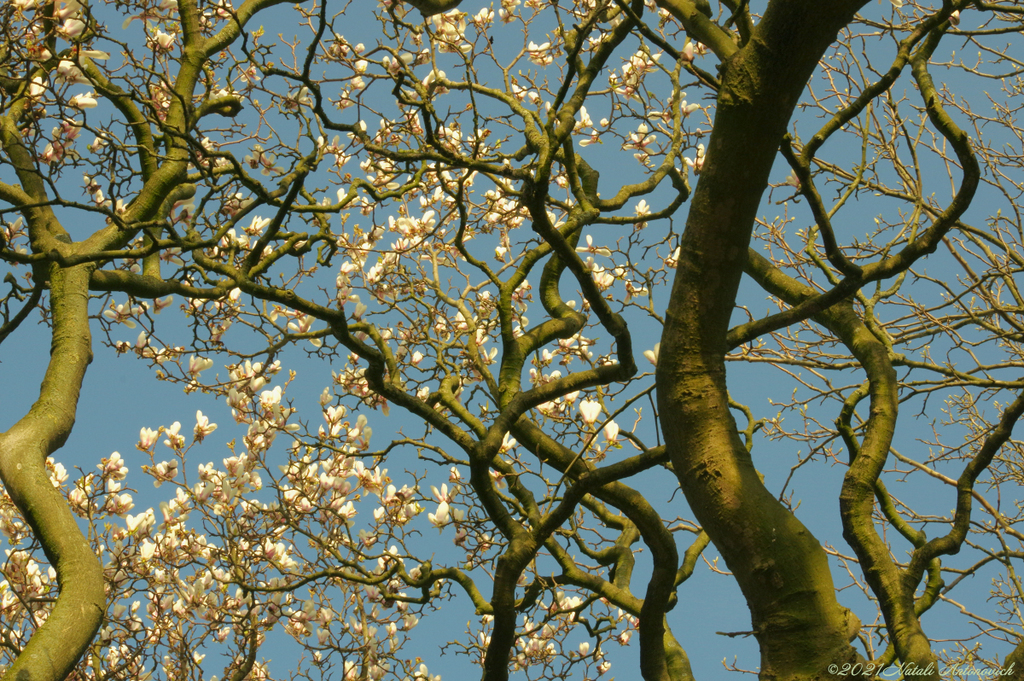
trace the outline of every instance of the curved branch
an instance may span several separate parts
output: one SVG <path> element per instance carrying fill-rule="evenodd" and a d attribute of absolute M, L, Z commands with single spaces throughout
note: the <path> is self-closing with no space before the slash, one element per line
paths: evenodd
<path fill-rule="evenodd" d="M 63 681 L 71 672 L 101 625 L 106 603 L 102 567 L 62 494 L 52 483 L 46 467 L 46 458 L 64 444 L 73 427 L 79 394 L 86 369 L 92 358 L 88 311 L 89 266 L 63 270 L 54 266 L 50 274 L 53 326 L 51 357 L 37 400 L 28 413 L 0 437 L 0 479 L 39 540 L 48 559 L 57 572 L 60 594 L 46 621 L 35 633 L 7 672 L 9 678 L 37 681 Z"/>

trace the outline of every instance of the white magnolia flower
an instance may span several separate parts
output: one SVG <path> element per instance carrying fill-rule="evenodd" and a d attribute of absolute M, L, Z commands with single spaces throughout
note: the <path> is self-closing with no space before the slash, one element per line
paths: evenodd
<path fill-rule="evenodd" d="M 428 520 L 436 527 L 441 527 L 446 524 L 449 518 L 449 504 L 443 500 L 438 506 L 436 513 L 428 513 Z"/>
<path fill-rule="evenodd" d="M 591 425 L 595 423 L 601 412 L 601 406 L 599 402 L 590 399 L 581 401 L 579 408 L 580 413 L 584 421 L 587 425 Z"/>
<path fill-rule="evenodd" d="M 95 108 L 98 104 L 95 92 L 90 92 L 86 94 L 78 94 L 73 96 L 69 101 L 69 106 L 82 109 L 89 108 Z"/>
<path fill-rule="evenodd" d="M 214 423 L 210 423 L 209 418 L 200 411 L 197 411 L 196 416 L 196 425 L 194 428 L 194 437 L 197 442 L 201 442 L 205 437 L 215 431 L 218 426 Z"/>
<path fill-rule="evenodd" d="M 655 345 L 653 349 L 644 351 L 644 355 L 653 365 L 657 366 L 660 350 L 660 342 Z"/>

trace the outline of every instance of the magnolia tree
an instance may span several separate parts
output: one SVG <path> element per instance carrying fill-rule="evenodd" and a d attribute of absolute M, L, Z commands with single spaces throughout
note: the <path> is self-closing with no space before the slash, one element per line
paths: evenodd
<path fill-rule="evenodd" d="M 1021 444 L 1010 437 L 1024 409 L 1021 176 L 1021 7 L 1009 0 L 866 1 L 504 0 L 495 6 L 447 0 L 369 3 L 173 0 L 10 0 L 0 8 L 0 190 L 5 274 L 0 335 L 49 333 L 51 353 L 37 401 L 0 439 L 0 521 L 7 543 L 0 594 L 0 655 L 7 679 L 270 679 L 272 648 L 290 636 L 302 652 L 286 676 L 345 679 L 438 678 L 423 662 L 422 621 L 459 599 L 476 611 L 463 635 L 453 630 L 444 649 L 480 665 L 484 680 L 610 677 L 613 650 L 635 646 L 647 681 L 692 679 L 689 655 L 701 656 L 700 613 L 688 609 L 687 582 L 700 564 L 743 595 L 760 658 L 748 662 L 763 679 L 1024 674 L 1021 610 Z M 62 455 L 92 355 L 117 352 L 197 397 L 196 423 L 143 424 L 136 450 L 78 468 Z M 324 391 L 285 394 L 299 369 Z"/>

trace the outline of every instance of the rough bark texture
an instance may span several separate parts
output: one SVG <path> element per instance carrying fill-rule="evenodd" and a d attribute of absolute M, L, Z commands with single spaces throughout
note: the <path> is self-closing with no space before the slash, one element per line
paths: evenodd
<path fill-rule="evenodd" d="M 657 376 L 663 428 L 677 476 L 692 509 L 734 573 L 751 610 L 753 628 L 761 646 L 761 679 L 806 679 L 827 677 L 828 664 L 854 660 L 856 653 L 849 645 L 849 614 L 837 601 L 826 555 L 811 533 L 764 486 L 729 411 L 725 371 L 726 337 L 756 212 L 785 129 L 799 96 L 822 55 L 862 2 L 817 3 L 794 1 L 772 3 L 748 43 L 725 63 L 714 127 L 682 241 L 680 258 L 666 319 Z"/>

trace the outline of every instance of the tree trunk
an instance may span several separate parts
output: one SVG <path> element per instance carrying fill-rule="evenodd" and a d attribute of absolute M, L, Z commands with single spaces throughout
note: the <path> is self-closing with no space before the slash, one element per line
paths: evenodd
<path fill-rule="evenodd" d="M 828 665 L 856 660 L 857 654 L 850 645 L 852 617 L 837 601 L 827 559 L 818 541 L 764 486 L 729 411 L 725 368 L 726 338 L 756 213 L 789 118 L 820 57 L 863 2 L 818 3 L 796 0 L 772 2 L 750 40 L 724 64 L 714 127 L 681 244 L 679 261 L 666 320 L 657 372 L 658 396 L 664 433 L 680 485 L 696 517 L 715 544 L 740 585 L 751 612 L 753 629 L 761 647 L 761 679 L 828 679 Z"/>
<path fill-rule="evenodd" d="M 4 678 L 19 681 L 61 681 L 69 675 L 97 632 L 105 611 L 105 597 L 102 567 L 62 494 L 52 485 L 46 466 L 46 458 L 64 444 L 72 429 L 83 378 L 92 356 L 88 314 L 88 286 L 92 265 L 62 269 L 54 264 L 50 274 L 53 331 L 50 360 L 41 386 L 39 397 L 26 416 L 0 437 L 0 479 L 30 526 L 57 574 L 60 591 L 57 601 L 44 624 L 35 632 Z"/>

